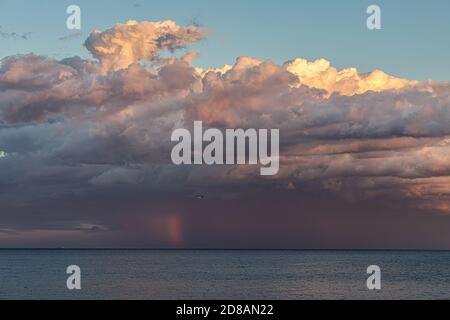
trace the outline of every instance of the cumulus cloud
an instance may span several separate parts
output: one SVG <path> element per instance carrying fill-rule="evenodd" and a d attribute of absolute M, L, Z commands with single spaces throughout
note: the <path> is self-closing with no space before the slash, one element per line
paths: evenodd
<path fill-rule="evenodd" d="M 90 34 L 85 43 L 86 48 L 90 51 L 92 55 L 100 61 L 102 72 L 115 71 L 126 68 L 131 65 L 141 60 L 152 60 L 158 57 L 159 53 L 165 50 L 173 51 L 184 47 L 201 39 L 206 35 L 206 31 L 193 26 L 182 27 L 177 25 L 174 21 L 169 20 L 160 22 L 145 22 L 139 23 L 130 19 L 126 24 L 117 24 L 110 29 L 103 31 L 95 31 Z"/>
<path fill-rule="evenodd" d="M 304 85 L 310 87 L 324 90 L 330 94 L 337 93 L 348 96 L 364 93 L 368 91 L 372 91 L 379 92 L 387 90 L 397 90 L 402 89 L 416 85 L 418 81 L 397 78 L 389 75 L 380 70 L 376 70 L 367 74 L 359 74 L 356 68 L 347 68 L 338 71 L 336 68 L 332 67 L 330 62 L 324 59 L 320 59 L 313 61 L 308 61 L 302 58 L 298 58 L 291 61 L 286 62 L 285 66 L 288 71 L 298 76 L 297 86 Z"/>
<path fill-rule="evenodd" d="M 92 32 L 85 45 L 99 62 L 73 57 L 59 61 L 31 54 L 5 57 L 0 66 L 0 197 L 8 224 L 0 222 L 0 228 L 11 230 L 24 223 L 20 217 L 31 210 L 37 214 L 27 224 L 35 223 L 42 229 L 54 228 L 48 221 L 60 221 L 65 226 L 101 226 L 105 233 L 129 225 L 124 215 L 136 225 L 145 225 L 147 214 L 159 217 L 165 213 L 182 218 L 181 207 L 173 207 L 171 197 L 176 197 L 182 204 L 199 191 L 208 193 L 205 201 L 236 201 L 243 195 L 250 196 L 262 188 L 268 190 L 267 198 L 288 196 L 293 193 L 304 199 L 305 195 L 329 193 L 350 202 L 382 198 L 407 203 L 412 209 L 449 214 L 450 140 L 450 84 L 431 81 L 422 83 L 391 76 L 381 71 L 360 75 L 354 67 L 338 71 L 323 59 L 310 62 L 300 58 L 280 64 L 251 57 L 238 57 L 234 64 L 218 68 L 195 68 L 190 65 L 197 53 L 188 53 L 179 58 L 157 59 L 162 50 L 174 50 L 195 42 L 205 36 L 205 31 L 194 27 L 180 27 L 171 21 L 139 23 L 132 21 L 101 32 Z M 251 166 L 177 167 L 170 162 L 170 134 L 176 127 L 192 128 L 193 120 L 202 120 L 205 126 L 224 128 L 280 128 L 281 161 L 279 175 L 272 177 L 260 177 L 259 168 Z M 57 212 L 67 212 L 63 218 Z M 139 64 L 140 59 L 149 63 Z"/>

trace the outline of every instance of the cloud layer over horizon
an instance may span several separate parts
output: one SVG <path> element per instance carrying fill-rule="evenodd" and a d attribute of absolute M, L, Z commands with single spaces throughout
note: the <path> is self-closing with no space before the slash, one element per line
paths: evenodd
<path fill-rule="evenodd" d="M 252 57 L 238 57 L 234 64 L 221 67 L 194 68 L 191 64 L 197 53 L 189 50 L 182 56 L 164 56 L 203 39 L 208 31 L 194 26 L 181 27 L 172 21 L 144 22 L 129 21 L 106 30 L 92 32 L 84 44 L 95 60 L 68 57 L 59 61 L 34 54 L 10 56 L 0 62 L 0 240 L 5 245 L 25 245 L 29 243 L 79 245 L 194 246 L 355 247 L 450 247 L 450 234 L 440 231 L 450 224 L 450 82 L 422 82 L 394 77 L 380 70 L 361 75 L 355 68 L 337 70 L 325 58 L 313 61 L 297 58 L 280 65 Z M 280 173 L 273 177 L 260 177 L 258 166 L 173 166 L 170 161 L 171 133 L 176 128 L 192 128 L 194 120 L 202 120 L 205 126 L 223 128 L 280 128 Z M 206 195 L 204 201 L 194 198 L 198 193 Z"/>

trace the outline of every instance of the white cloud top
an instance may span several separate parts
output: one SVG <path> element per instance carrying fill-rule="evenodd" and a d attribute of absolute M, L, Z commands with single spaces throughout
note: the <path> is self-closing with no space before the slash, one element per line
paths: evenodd
<path fill-rule="evenodd" d="M 99 59 L 102 73 L 124 69 L 133 64 L 141 60 L 153 60 L 157 58 L 159 53 L 165 50 L 173 51 L 184 47 L 198 41 L 206 35 L 206 31 L 193 26 L 183 27 L 178 26 L 175 22 L 170 20 L 159 22 L 140 22 L 131 20 L 124 24 L 117 24 L 112 28 L 105 31 L 95 31 L 91 33 L 85 43 L 86 48 L 90 51 L 95 58 Z"/>

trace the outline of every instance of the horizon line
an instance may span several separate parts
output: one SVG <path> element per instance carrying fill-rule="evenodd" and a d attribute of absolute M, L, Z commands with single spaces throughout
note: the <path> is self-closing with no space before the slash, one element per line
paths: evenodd
<path fill-rule="evenodd" d="M 0 247 L 0 250 L 65 250 L 87 250 L 85 251 L 93 250 L 115 250 L 144 251 L 371 251 L 375 252 L 384 251 L 406 251 L 404 252 L 413 251 L 450 251 L 450 249 L 424 249 L 390 248 L 386 249 L 382 248 L 371 249 L 359 248 L 324 248 L 314 249 L 308 248 L 304 249 L 300 248 L 159 248 L 119 247 L 34 247 L 12 247 L 4 248 Z"/>

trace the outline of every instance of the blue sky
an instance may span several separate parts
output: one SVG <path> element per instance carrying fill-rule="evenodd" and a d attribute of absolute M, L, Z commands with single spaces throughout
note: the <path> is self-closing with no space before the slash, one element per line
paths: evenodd
<path fill-rule="evenodd" d="M 0 57 L 21 53 L 33 52 L 60 59 L 68 56 L 79 55 L 87 58 L 89 54 L 82 44 L 92 29 L 106 29 L 119 22 L 125 22 L 130 19 L 153 21 L 171 19 L 182 25 L 195 21 L 210 30 L 209 38 L 193 47 L 202 54 L 195 64 L 203 66 L 217 66 L 233 63 L 237 56 L 248 55 L 264 59 L 271 59 L 278 63 L 297 57 L 303 57 L 309 59 L 326 58 L 339 68 L 354 66 L 364 73 L 377 68 L 397 76 L 421 80 L 450 80 L 450 0 L 418 1 L 382 1 L 378 0 L 314 1 L 285 0 L 271 1 L 241 1 L 237 0 L 217 1 L 195 0 L 148 1 L 142 0 L 124 1 L 98 0 L 94 1 L 74 0 L 69 1 L 51 0 L 40 1 L 18 0 L 0 0 L 0 24 L 2 32 L 33 32 L 28 40 L 0 38 Z M 65 28 L 66 6 L 77 3 L 82 9 L 82 35 L 65 41 L 58 39 L 71 33 Z M 366 27 L 366 7 L 371 4 L 378 4 L 382 11 L 382 31 L 369 31 Z"/>

